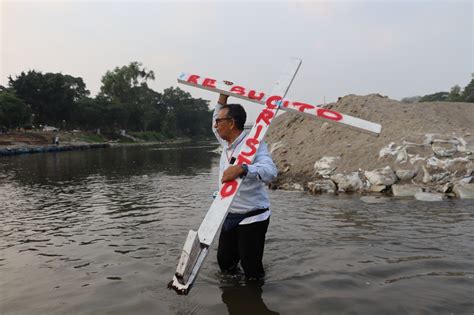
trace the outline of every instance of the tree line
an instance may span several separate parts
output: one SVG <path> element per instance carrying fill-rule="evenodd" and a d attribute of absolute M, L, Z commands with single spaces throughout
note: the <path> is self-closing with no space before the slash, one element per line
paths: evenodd
<path fill-rule="evenodd" d="M 154 72 L 146 70 L 140 62 L 132 62 L 129 64 L 106 72 L 102 78 L 100 90 L 96 97 L 91 97 L 82 78 L 59 73 L 44 73 L 33 70 L 22 72 L 14 78 L 9 75 L 7 88 L 0 86 L 0 128 L 7 129 L 37 127 L 47 125 L 65 129 L 100 129 L 105 132 L 113 132 L 123 129 L 133 131 L 152 131 L 161 133 L 165 137 L 185 136 L 190 137 L 211 135 L 210 128 L 212 117 L 207 100 L 192 98 L 190 94 L 178 88 L 170 87 L 159 93 L 150 88 L 146 82 L 156 79 Z"/>
<path fill-rule="evenodd" d="M 430 94 L 422 96 L 416 96 L 403 98 L 401 101 L 406 103 L 427 102 L 443 101 L 446 102 L 465 102 L 474 103 L 474 79 L 472 79 L 468 85 L 462 89 L 458 84 L 451 88 L 450 92 L 443 91 Z"/>

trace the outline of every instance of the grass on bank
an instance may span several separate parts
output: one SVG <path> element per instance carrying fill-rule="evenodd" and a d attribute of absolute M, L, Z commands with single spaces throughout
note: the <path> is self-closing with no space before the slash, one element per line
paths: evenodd
<path fill-rule="evenodd" d="M 90 143 L 102 143 L 107 142 L 107 138 L 106 140 L 101 134 L 83 134 L 79 136 L 79 140 L 82 141 Z"/>
<path fill-rule="evenodd" d="M 159 142 L 167 140 L 171 139 L 170 138 L 165 136 L 161 133 L 159 132 L 149 131 L 146 131 L 142 132 L 129 132 L 130 135 L 138 139 L 143 140 L 147 142 Z"/>

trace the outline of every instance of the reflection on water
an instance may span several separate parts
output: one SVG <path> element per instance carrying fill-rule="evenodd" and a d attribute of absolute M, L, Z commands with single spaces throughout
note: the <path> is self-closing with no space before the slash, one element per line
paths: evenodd
<path fill-rule="evenodd" d="M 263 288 L 264 283 L 256 282 L 247 282 L 244 286 L 238 285 L 233 285 L 231 286 L 227 285 L 221 287 L 222 293 L 222 301 L 227 307 L 228 312 L 230 315 L 247 314 L 272 315 L 280 314 L 271 310 L 266 306 L 262 298 Z"/>
<path fill-rule="evenodd" d="M 223 279 L 219 274 L 213 247 L 190 296 L 178 296 L 165 288 L 175 269 L 188 230 L 197 228 L 212 201 L 211 195 L 217 186 L 218 156 L 210 152 L 216 144 L 199 143 L 185 146 L 133 146 L 83 151 L 3 157 L 0 162 L 0 314 L 131 314 L 198 314 L 345 314 L 398 314 L 402 313 L 451 314 L 474 314 L 474 245 L 474 205 L 472 201 L 450 200 L 437 203 L 425 203 L 401 199 L 389 199 L 383 204 L 365 204 L 356 196 L 312 196 L 298 192 L 270 191 L 273 213 L 268 233 L 264 263 L 267 273 L 265 284 L 250 285 Z"/>
<path fill-rule="evenodd" d="M 97 149 L 86 151 L 72 151 L 50 154 L 39 154 L 3 157 L 0 163 L 0 170 L 2 178 L 13 179 L 22 183 L 62 185 L 62 181 L 78 181 L 85 180 L 92 175 L 100 174 L 109 179 L 132 176 L 151 175 L 159 172 L 172 175 L 187 175 L 191 176 L 202 171 L 209 171 L 212 165 L 212 160 L 209 156 L 211 150 L 218 145 L 213 144 L 201 145 L 191 146 L 176 145 L 160 146 L 121 146 L 104 149 Z"/>

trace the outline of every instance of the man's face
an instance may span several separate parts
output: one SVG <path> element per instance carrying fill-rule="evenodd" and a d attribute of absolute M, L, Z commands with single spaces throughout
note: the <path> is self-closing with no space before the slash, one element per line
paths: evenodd
<path fill-rule="evenodd" d="M 214 126 L 216 129 L 220 137 L 225 140 L 229 140 L 230 138 L 231 133 L 233 124 L 234 123 L 232 119 L 226 114 L 228 114 L 228 110 L 229 109 L 226 108 L 219 110 L 217 119 L 214 122 Z"/>

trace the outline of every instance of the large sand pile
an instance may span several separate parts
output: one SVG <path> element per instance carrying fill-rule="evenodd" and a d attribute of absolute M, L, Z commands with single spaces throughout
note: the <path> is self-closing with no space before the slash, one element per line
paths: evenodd
<path fill-rule="evenodd" d="M 472 160 L 471 150 L 474 146 L 474 104 L 441 102 L 407 104 L 375 94 L 365 96 L 350 95 L 340 98 L 338 102 L 329 104 L 326 108 L 381 124 L 383 132 L 377 137 L 358 132 L 348 128 L 322 122 L 311 117 L 289 113 L 283 114 L 276 118 L 266 139 L 270 145 L 273 157 L 280 171 L 277 187 L 287 183 L 297 183 L 304 187 L 310 182 L 322 177 L 315 173 L 314 164 L 324 156 L 339 157 L 334 164 L 335 169 L 331 174 L 345 174 L 357 171 L 361 174 L 362 181 L 367 180 L 362 176 L 363 172 L 389 166 L 395 171 L 399 169 L 410 169 L 419 174 L 424 165 L 416 159 L 411 163 L 409 159 L 417 156 L 426 159 L 431 157 L 440 158 L 431 149 L 433 140 L 428 134 L 436 134 L 435 140 L 442 143 L 445 139 L 448 144 L 458 140 L 458 146 L 464 148 L 464 152 L 455 152 L 442 158 L 452 158 L 461 157 Z M 416 144 L 410 147 L 405 161 L 396 161 L 396 155 L 379 157 L 380 151 L 392 142 L 396 143 L 393 148 L 407 143 Z M 466 175 L 457 173 L 458 177 Z M 464 162 L 465 168 L 470 166 Z"/>

